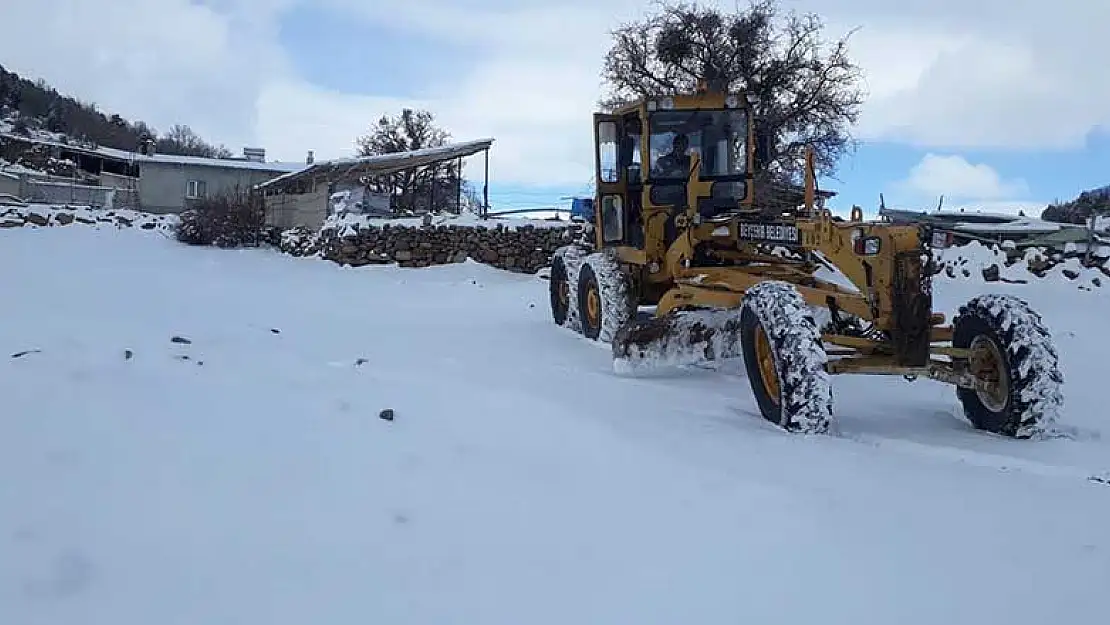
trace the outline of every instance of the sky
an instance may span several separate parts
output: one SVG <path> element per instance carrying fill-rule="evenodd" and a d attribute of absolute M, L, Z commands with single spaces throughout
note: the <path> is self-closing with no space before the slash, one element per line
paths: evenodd
<path fill-rule="evenodd" d="M 563 196 L 590 193 L 593 166 L 591 115 L 604 91 L 600 67 L 614 28 L 651 10 L 650 0 L 126 0 L 15 0 L 0 3 L 0 23 L 11 25 L 0 40 L 0 64 L 24 76 L 44 79 L 59 90 L 162 130 L 176 123 L 189 124 L 208 141 L 239 151 L 244 146 L 264 147 L 270 160 L 302 161 L 310 149 L 318 159 L 351 156 L 357 139 L 381 116 L 409 107 L 429 109 L 457 141 L 492 137 L 490 192 L 494 210 L 567 204 Z M 859 145 L 820 186 L 839 192 L 831 206 L 846 213 L 853 203 L 872 213 L 882 193 L 889 207 L 931 209 L 944 194 L 946 207 L 1033 211 L 1110 181 L 1110 81 L 1104 80 L 1105 23 L 1110 23 L 1110 2 L 1058 0 L 1050 5 L 993 0 L 781 0 L 783 8 L 820 13 L 830 39 L 854 29 L 849 52 L 865 72 L 868 98 L 853 134 Z M 466 173 L 481 184 L 481 159 L 470 159 Z M 736 1 L 702 1 L 731 9 Z"/>

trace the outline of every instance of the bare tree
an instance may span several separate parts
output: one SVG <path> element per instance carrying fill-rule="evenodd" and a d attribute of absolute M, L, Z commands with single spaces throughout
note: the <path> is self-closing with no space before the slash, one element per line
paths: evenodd
<path fill-rule="evenodd" d="M 176 124 L 157 140 L 157 151 L 164 153 L 188 156 L 213 157 L 217 156 L 217 149 L 207 143 L 194 131 L 187 125 Z"/>
<path fill-rule="evenodd" d="M 395 197 L 395 207 L 402 211 L 440 210 L 455 206 L 460 173 L 456 164 L 452 162 L 438 164 L 420 169 L 408 169 L 386 178 L 372 181 L 369 186 L 373 191 L 389 193 Z M 435 124 L 434 115 L 427 111 L 403 109 L 399 117 L 383 116 L 369 132 L 356 140 L 359 156 L 390 154 L 445 146 L 450 139 L 450 134 Z M 435 201 L 433 207 L 430 202 L 434 195 Z"/>
<path fill-rule="evenodd" d="M 692 3 L 660 0 L 654 13 L 637 22 L 626 24 L 613 33 L 614 41 L 606 57 L 603 75 L 611 91 L 601 104 L 611 106 L 637 97 L 691 92 L 702 79 L 755 96 L 755 114 L 760 123 L 756 130 L 769 138 L 768 166 L 772 176 L 795 179 L 802 172 L 801 151 L 807 143 L 815 148 L 815 167 L 825 175 L 833 174 L 837 162 L 851 147 L 850 127 L 857 121 L 864 97 L 859 85 L 862 70 L 850 60 L 846 49 L 850 34 L 830 44 L 822 38 L 823 22 L 816 14 L 781 14 L 775 0 L 752 0 L 746 8 L 730 13 Z"/>

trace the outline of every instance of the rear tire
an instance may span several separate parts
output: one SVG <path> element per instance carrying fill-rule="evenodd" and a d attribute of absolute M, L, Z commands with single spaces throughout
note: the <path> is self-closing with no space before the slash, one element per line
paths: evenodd
<path fill-rule="evenodd" d="M 984 357 L 972 360 L 973 371 L 977 369 L 1000 379 L 994 392 L 984 392 L 973 389 L 957 388 L 957 395 L 966 417 L 975 428 L 1013 438 L 1026 439 L 1045 434 L 1053 427 L 1063 407 L 1063 396 L 1060 388 L 1063 382 L 1057 351 L 1040 316 L 1023 300 L 1007 295 L 989 294 L 977 297 L 961 307 L 953 322 L 953 346 L 957 348 L 983 347 Z"/>
<path fill-rule="evenodd" d="M 811 434 L 823 434 L 829 431 L 832 421 L 832 389 L 830 377 L 826 369 L 827 355 L 824 350 L 820 332 L 809 307 L 793 285 L 779 281 L 764 281 L 745 292 L 741 310 L 740 335 L 747 375 L 760 412 L 765 419 L 789 431 Z"/>
<path fill-rule="evenodd" d="M 549 294 L 552 317 L 555 324 L 577 332 L 582 332 L 577 295 L 578 279 L 583 257 L 585 253 L 580 247 L 572 245 L 559 248 L 553 256 L 551 274 L 549 284 Z"/>

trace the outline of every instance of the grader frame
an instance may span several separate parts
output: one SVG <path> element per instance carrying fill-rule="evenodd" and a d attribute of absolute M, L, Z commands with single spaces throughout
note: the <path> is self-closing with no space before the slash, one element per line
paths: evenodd
<path fill-rule="evenodd" d="M 756 132 L 752 102 L 742 94 L 731 94 L 702 85 L 695 93 L 643 99 L 612 112 L 594 114 L 597 189 L 593 249 L 558 255 L 552 278 L 552 307 L 557 322 L 563 323 L 577 298 L 580 303 L 577 323 L 587 336 L 612 340 L 615 358 L 626 358 L 637 351 L 630 346 L 645 336 L 665 339 L 668 321 L 685 312 L 703 310 L 739 311 L 754 288 L 766 282 L 785 283 L 812 309 L 827 312 L 828 318 L 818 329 L 827 374 L 901 375 L 909 379 L 924 377 L 957 386 L 966 410 L 995 416 L 978 418 L 977 426 L 1016 436 L 1030 435 L 1043 421 L 1041 414 L 1058 406 L 1058 395 L 1031 407 L 1011 399 L 1018 381 L 997 327 L 988 340 L 961 338 L 957 347 L 954 327 L 932 309 L 932 234 L 927 227 L 864 221 L 861 208 L 853 206 L 849 220 L 840 219 L 818 204 L 812 150 L 806 150 L 804 190 L 800 202 L 776 203 L 756 187 L 757 172 L 767 164 L 768 137 Z M 756 331 L 744 359 L 761 361 L 748 372 L 758 372 L 762 382 L 751 381 L 755 392 L 778 392 L 775 366 L 782 367 L 782 356 L 768 356 L 767 335 Z M 676 140 L 673 158 L 683 165 L 682 175 L 659 173 L 661 147 L 653 144 L 677 135 L 699 137 L 696 152 L 679 154 L 686 144 Z M 579 270 L 567 271 L 574 258 L 591 253 L 612 274 L 620 274 L 621 288 L 603 288 L 596 266 L 575 286 Z M 1058 384 L 1054 347 L 1044 346 L 1052 360 L 1044 375 Z M 655 320 L 637 320 L 636 307 L 655 305 Z M 736 323 L 726 328 L 702 328 L 697 335 L 739 331 Z M 614 314 L 622 327 L 620 333 L 602 328 Z M 739 354 L 739 340 L 722 343 L 738 348 L 732 353 L 715 353 L 716 358 Z M 763 409 L 764 417 L 778 421 L 779 415 Z"/>

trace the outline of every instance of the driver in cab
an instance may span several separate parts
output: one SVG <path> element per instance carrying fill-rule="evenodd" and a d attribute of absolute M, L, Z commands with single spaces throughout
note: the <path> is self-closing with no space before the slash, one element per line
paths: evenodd
<path fill-rule="evenodd" d="M 691 159 L 688 153 L 689 145 L 689 139 L 685 134 L 679 133 L 673 138 L 671 151 L 660 157 L 655 164 L 653 175 L 662 178 L 686 178 L 691 164 Z"/>

